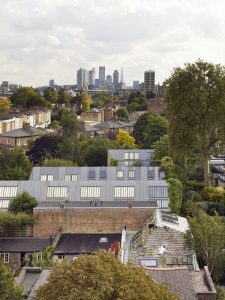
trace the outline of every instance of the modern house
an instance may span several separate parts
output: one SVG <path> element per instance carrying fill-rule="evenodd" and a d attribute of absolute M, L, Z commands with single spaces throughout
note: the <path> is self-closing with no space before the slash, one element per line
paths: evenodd
<path fill-rule="evenodd" d="M 150 166 L 150 162 L 153 154 L 153 150 L 151 149 L 112 149 L 108 150 L 108 155 L 107 162 L 108 166 L 115 164 L 118 166 Z"/>

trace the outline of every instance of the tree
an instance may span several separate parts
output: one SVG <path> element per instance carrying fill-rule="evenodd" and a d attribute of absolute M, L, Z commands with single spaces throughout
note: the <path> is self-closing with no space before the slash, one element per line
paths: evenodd
<path fill-rule="evenodd" d="M 204 179 L 206 184 L 209 185 L 210 181 L 208 167 L 208 159 L 213 148 L 224 143 L 225 131 L 225 124 L 224 120 L 225 108 L 225 68 L 219 65 L 215 65 L 199 60 L 197 62 L 185 64 L 185 68 L 175 68 L 171 76 L 166 82 L 166 107 L 167 113 L 170 123 L 170 145 L 175 157 L 182 157 L 193 152 L 193 150 L 198 151 L 204 167 Z"/>
<path fill-rule="evenodd" d="M 72 161 L 71 160 L 67 160 L 59 158 L 54 158 L 52 159 L 47 159 L 43 161 L 42 166 L 49 167 L 68 167 L 77 166 L 77 164 L 76 164 Z"/>
<path fill-rule="evenodd" d="M 35 90 L 31 87 L 21 87 L 23 88 L 18 88 L 11 96 L 11 100 L 14 106 L 17 107 L 23 107 L 21 108 L 27 107 L 27 104 L 30 100 L 31 99 L 36 96 L 36 94 Z"/>
<path fill-rule="evenodd" d="M 24 300 L 22 288 L 15 284 L 15 283 L 13 275 L 10 270 L 6 267 L 1 259 L 0 260 L 0 299 L 3 300 Z"/>
<path fill-rule="evenodd" d="M 156 160 L 161 160 L 163 157 L 168 156 L 169 156 L 169 138 L 167 134 L 163 136 L 162 136 L 156 141 L 153 143 L 152 147 L 154 151 L 153 154 L 153 159 Z"/>
<path fill-rule="evenodd" d="M 76 115 L 70 110 L 68 111 L 64 111 L 62 114 L 61 121 L 63 137 L 76 137 L 77 139 L 78 131 L 78 123 Z"/>
<path fill-rule="evenodd" d="M 200 209 L 198 215 L 193 218 L 188 218 L 190 229 L 186 236 L 188 244 L 192 246 L 195 251 L 196 251 L 197 257 L 201 265 L 207 265 L 211 274 L 212 273 L 213 276 L 216 270 L 215 268 L 217 263 L 221 263 L 223 254 L 224 256 L 223 250 L 225 247 L 225 237 L 224 233 L 225 229 L 225 224 L 223 218 L 217 216 L 209 216 Z M 224 271 L 225 266 L 224 264 L 223 269 Z"/>
<path fill-rule="evenodd" d="M 179 180 L 174 178 L 171 178 L 167 181 L 169 185 L 168 191 L 169 195 L 169 205 L 173 213 L 174 212 L 175 214 L 179 214 L 182 203 L 182 184 Z"/>
<path fill-rule="evenodd" d="M 67 105 L 70 99 L 70 97 L 68 93 L 65 89 L 66 88 L 60 88 L 58 92 L 58 103 L 62 104 L 66 104 Z"/>
<path fill-rule="evenodd" d="M 90 97 L 86 92 L 82 92 L 80 95 L 80 96 L 82 100 L 82 110 L 85 111 L 85 112 L 90 110 L 90 106 L 92 102 L 91 98 Z"/>
<path fill-rule="evenodd" d="M 135 140 L 134 137 L 133 137 L 127 132 L 123 130 L 119 129 L 119 131 L 117 135 L 116 136 L 116 142 L 119 146 L 120 147 L 127 149 L 131 149 L 136 148 Z"/>
<path fill-rule="evenodd" d="M 64 160 L 71 161 L 78 164 L 80 161 L 80 145 L 78 140 L 76 137 L 64 136 L 63 139 L 62 143 L 59 144 L 59 151 L 60 157 Z"/>
<path fill-rule="evenodd" d="M 48 134 L 38 138 L 33 142 L 29 151 L 27 151 L 27 154 L 29 158 L 32 162 L 34 164 L 40 164 L 46 159 L 50 159 L 58 157 L 59 155 L 58 145 L 62 142 L 62 137 L 60 136 Z"/>
<path fill-rule="evenodd" d="M 84 165 L 93 166 L 107 166 L 107 153 L 108 149 L 114 149 L 117 147 L 114 141 L 113 141 L 106 137 L 94 137 L 90 139 L 81 143 L 81 152 L 83 155 L 83 163 Z"/>
<path fill-rule="evenodd" d="M 166 156 L 162 158 L 161 163 L 161 169 L 164 170 L 166 177 L 166 179 L 175 178 L 177 178 L 176 167 L 175 163 L 174 163 L 172 158 L 167 156 Z"/>
<path fill-rule="evenodd" d="M 18 148 L 13 149 L 15 150 L 10 151 L 9 149 L 3 148 L 0 153 L 0 180 L 26 180 L 29 178 L 32 167 L 31 163 L 21 150 Z"/>
<path fill-rule="evenodd" d="M 134 129 L 133 134 L 137 144 L 144 148 L 151 148 L 154 142 L 155 142 L 162 136 L 163 136 L 168 133 L 168 126 L 169 126 L 168 122 L 164 117 L 151 113 L 146 113 L 142 115 L 138 118 L 138 119 L 134 126 Z"/>
<path fill-rule="evenodd" d="M 48 88 L 46 89 L 45 89 L 44 93 L 44 97 L 47 102 L 52 103 L 56 103 L 57 101 L 57 95 L 56 91 L 52 88 Z"/>
<path fill-rule="evenodd" d="M 149 299 L 154 300 L 168 300 L 177 299 L 165 286 L 158 284 L 140 268 L 133 268 L 132 266 L 123 264 L 105 252 L 100 252 L 93 255 L 80 255 L 75 261 L 64 261 L 54 267 L 47 284 L 41 287 L 37 292 L 35 300 L 60 299 L 68 300 L 70 299 L 101 300 L 105 299 L 110 300 L 118 299 L 123 300 L 131 300 L 136 299 L 145 300 Z"/>
<path fill-rule="evenodd" d="M 11 101 L 7 98 L 4 98 L 0 100 L 0 115 L 3 115 L 9 113 L 9 110 L 11 105 Z"/>
<path fill-rule="evenodd" d="M 9 208 L 9 212 L 16 214 L 19 213 L 23 212 L 28 214 L 32 214 L 33 212 L 33 208 L 38 204 L 37 200 L 28 193 L 28 192 L 25 191 L 19 194 L 10 201 Z"/>
<path fill-rule="evenodd" d="M 127 121 L 129 117 L 128 113 L 126 108 L 121 107 L 121 108 L 118 109 L 116 113 L 117 113 L 118 119 L 121 120 Z"/>

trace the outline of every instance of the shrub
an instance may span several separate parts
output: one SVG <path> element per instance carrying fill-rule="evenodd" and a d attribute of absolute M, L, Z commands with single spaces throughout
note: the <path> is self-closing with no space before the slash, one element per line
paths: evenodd
<path fill-rule="evenodd" d="M 202 190 L 201 195 L 203 200 L 205 201 L 222 202 L 220 203 L 224 202 L 225 198 L 225 190 L 221 187 L 206 187 Z"/>
<path fill-rule="evenodd" d="M 171 209 L 175 214 L 179 214 L 180 209 L 182 204 L 182 184 L 179 180 L 174 178 L 170 178 L 168 181 L 169 185 L 169 190 L 168 188 L 169 193 L 169 197 L 170 203 L 169 205 Z"/>
<path fill-rule="evenodd" d="M 17 214 L 18 213 L 22 212 L 30 214 L 32 214 L 33 210 L 34 207 L 37 206 L 38 203 L 36 199 L 29 194 L 29 193 L 24 191 L 16 196 L 17 197 L 13 198 L 9 205 L 9 212 Z"/>
<path fill-rule="evenodd" d="M 7 212 L 1 212 L 0 215 L 0 235 L 6 236 L 10 236 L 14 231 L 16 229 L 21 229 L 26 225 L 31 225 L 35 222 L 34 221 L 33 217 L 24 213 L 18 213 L 17 215 Z"/>

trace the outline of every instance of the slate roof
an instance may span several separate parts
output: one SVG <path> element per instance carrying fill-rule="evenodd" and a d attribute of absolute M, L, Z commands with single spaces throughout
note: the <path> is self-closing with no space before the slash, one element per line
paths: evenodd
<path fill-rule="evenodd" d="M 133 122 L 129 122 L 131 123 L 115 120 L 116 121 L 110 120 L 108 121 L 106 121 L 95 125 L 96 128 L 105 129 L 119 129 L 125 127 L 133 127 L 134 125 L 134 123 Z"/>
<path fill-rule="evenodd" d="M 19 128 L 21 129 L 16 129 L 8 132 L 2 133 L 0 136 L 5 137 L 10 137 L 14 138 L 21 137 L 27 137 L 38 136 L 46 134 L 46 131 L 43 129 L 33 128 L 29 129 L 23 128 Z"/>
<path fill-rule="evenodd" d="M 0 252 L 6 252 L 10 253 L 19 252 L 37 252 L 41 251 L 50 245 L 50 238 L 44 238 L 24 237 L 9 237 L 11 238 L 5 237 L 1 237 L 0 240 Z"/>
<path fill-rule="evenodd" d="M 67 234 L 62 234 L 54 250 L 54 254 L 73 254 L 88 253 L 92 253 L 100 249 L 103 249 L 108 250 L 111 246 L 112 243 L 117 242 L 121 242 L 121 234 L 109 233 L 104 233 L 82 234 L 73 234 L 65 233 Z M 108 242 L 100 242 L 101 237 L 102 238 L 106 238 Z"/>
<path fill-rule="evenodd" d="M 194 287 L 192 283 L 192 278 L 191 271 L 190 271 L 186 268 L 154 268 L 145 269 L 146 272 L 159 283 L 163 283 L 167 285 L 169 289 L 177 295 L 183 300 L 194 300 L 198 299 L 196 294 L 194 290 Z"/>

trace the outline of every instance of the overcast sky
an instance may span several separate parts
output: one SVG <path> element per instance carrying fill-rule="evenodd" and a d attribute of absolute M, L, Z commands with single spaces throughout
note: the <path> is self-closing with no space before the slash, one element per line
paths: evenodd
<path fill-rule="evenodd" d="M 81 67 L 88 69 L 102 65 L 106 65 L 106 73 L 110 74 L 115 69 L 120 69 L 124 66 L 124 80 L 127 84 L 131 84 L 133 80 L 143 81 L 144 70 L 152 69 L 156 70 L 156 82 L 160 82 L 169 77 L 173 68 L 177 66 L 183 66 L 184 62 L 192 62 L 200 58 L 215 63 L 225 64 L 225 0 L 91 0 L 0 0 L 0 81 L 8 80 L 12 83 L 35 86 L 48 84 L 49 79 L 54 78 L 57 84 L 76 84 L 76 70 Z"/>

